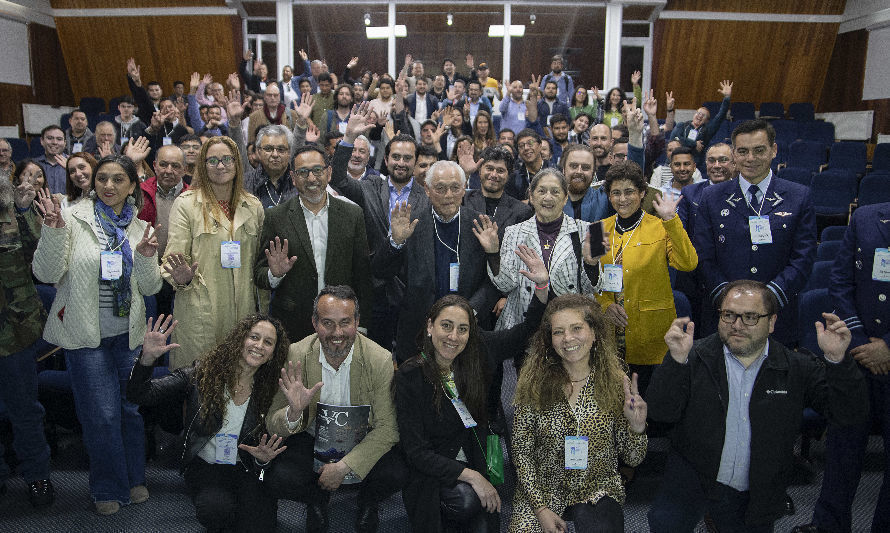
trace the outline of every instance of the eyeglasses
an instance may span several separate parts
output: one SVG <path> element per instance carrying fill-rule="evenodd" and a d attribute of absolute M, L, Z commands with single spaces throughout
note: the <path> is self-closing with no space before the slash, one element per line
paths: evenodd
<path fill-rule="evenodd" d="M 444 195 L 450 192 L 453 194 L 458 194 L 465 188 L 460 185 L 455 185 L 449 186 L 440 184 L 433 187 L 433 191 L 438 195 Z"/>
<path fill-rule="evenodd" d="M 634 196 L 640 194 L 640 190 L 634 189 L 618 190 L 611 190 L 609 194 L 610 198 L 619 199 L 623 197 L 627 197 L 629 198 Z"/>
<path fill-rule="evenodd" d="M 760 319 L 764 317 L 770 316 L 770 314 L 760 314 L 753 312 L 741 313 L 741 314 L 726 310 L 720 310 L 720 319 L 725 323 L 730 324 L 734 324 L 738 318 L 742 318 L 742 323 L 747 326 L 753 326 L 757 325 Z"/>
<path fill-rule="evenodd" d="M 535 141 L 528 141 L 526 142 L 518 143 L 517 146 L 520 149 L 532 148 L 539 144 Z"/>
<path fill-rule="evenodd" d="M 322 176 L 324 172 L 327 167 L 319 165 L 308 168 L 304 168 L 294 169 L 292 172 L 293 175 L 302 179 L 306 179 L 310 173 L 315 176 L 318 177 Z"/>
<path fill-rule="evenodd" d="M 205 159 L 205 163 L 209 166 L 213 167 L 217 167 L 221 163 L 226 167 L 231 166 L 234 162 L 234 157 L 230 155 L 226 155 L 221 157 L 209 157 Z"/>
<path fill-rule="evenodd" d="M 282 154 L 288 153 L 290 150 L 288 146 L 278 146 L 266 145 L 259 148 L 267 154 L 272 154 L 270 153 L 276 152 Z"/>

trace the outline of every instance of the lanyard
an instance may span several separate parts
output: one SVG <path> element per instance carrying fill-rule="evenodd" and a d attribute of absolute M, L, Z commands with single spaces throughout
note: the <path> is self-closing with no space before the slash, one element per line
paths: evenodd
<path fill-rule="evenodd" d="M 265 187 L 268 195 L 269 195 L 271 201 L 273 202 L 274 206 L 278 206 L 281 200 L 282 194 L 278 194 L 278 198 L 277 200 L 273 197 L 272 192 L 273 188 L 272 190 L 269 186 L 269 180 L 267 179 L 265 183 Z"/>
<path fill-rule="evenodd" d="M 765 202 L 766 196 L 766 191 L 762 191 L 762 196 L 760 204 L 759 209 L 754 209 L 750 202 L 749 195 L 744 192 L 742 196 L 745 198 L 746 203 L 753 212 L 755 212 L 758 217 L 761 216 L 762 209 Z M 751 186 L 756 186 L 752 184 Z M 750 192 L 750 186 L 749 189 Z M 758 189 L 759 191 L 759 186 Z"/>
<path fill-rule="evenodd" d="M 622 264 L 623 260 L 623 252 L 627 247 L 629 245 L 636 230 L 639 226 L 639 223 L 631 232 L 627 239 L 617 252 L 615 252 L 615 241 L 614 236 L 615 232 L 613 230 L 611 236 L 612 264 Z M 623 242 L 623 235 L 622 239 L 619 243 Z M 616 217 L 616 226 L 617 224 L 617 215 Z"/>
<path fill-rule="evenodd" d="M 101 231 L 106 237 L 106 249 L 110 251 L 115 251 L 119 250 L 122 246 L 124 241 L 123 240 L 114 248 L 110 248 L 110 246 L 113 241 L 114 235 L 109 236 L 105 231 L 98 216 L 94 210 L 94 215 L 98 229 L 98 231 L 95 226 L 93 229 L 97 237 L 97 240 L 102 240 L 98 232 Z"/>
<path fill-rule="evenodd" d="M 580 437 L 580 418 L 578 410 L 583 407 L 583 403 L 584 399 L 582 395 L 583 390 L 588 386 L 591 373 L 589 373 L 586 379 L 584 384 L 579 391 L 578 401 L 573 408 L 570 404 L 570 409 L 572 413 L 576 420 L 576 431 L 575 435 Z"/>
<path fill-rule="evenodd" d="M 457 238 L 456 249 L 452 248 L 441 239 L 438 232 L 436 221 L 436 216 L 435 212 L 433 208 L 431 208 L 432 216 L 433 214 L 434 229 L 436 237 L 442 245 L 455 254 L 457 259 L 457 263 L 459 264 L 459 251 L 460 229 L 460 208 L 457 216 L 458 222 L 458 234 Z"/>

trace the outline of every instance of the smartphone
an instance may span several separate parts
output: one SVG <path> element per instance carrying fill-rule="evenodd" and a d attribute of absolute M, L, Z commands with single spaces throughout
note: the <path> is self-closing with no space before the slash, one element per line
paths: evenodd
<path fill-rule="evenodd" d="M 602 221 L 598 221 L 590 224 L 588 229 L 588 233 L 590 241 L 591 251 L 591 256 L 594 257 L 605 255 L 606 251 L 603 242 L 603 228 Z"/>

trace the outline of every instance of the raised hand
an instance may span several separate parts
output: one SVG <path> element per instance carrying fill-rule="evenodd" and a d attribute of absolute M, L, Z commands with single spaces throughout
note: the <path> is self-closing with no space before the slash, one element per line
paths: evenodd
<path fill-rule="evenodd" d="M 674 320 L 671 326 L 665 335 L 664 339 L 669 349 L 672 358 L 677 362 L 681 364 L 685 364 L 693 344 L 694 324 L 689 317 L 681 317 Z"/>
<path fill-rule="evenodd" d="M 177 285 L 188 285 L 192 280 L 198 267 L 197 261 L 190 265 L 183 254 L 171 254 L 167 256 L 164 265 L 164 269 L 173 279 Z"/>
<path fill-rule="evenodd" d="M 624 400 L 623 413 L 629 424 L 631 431 L 638 434 L 643 433 L 646 429 L 647 405 L 639 393 L 638 386 L 638 374 L 632 373 L 632 380 L 625 376 L 623 384 L 624 392 Z"/>
<path fill-rule="evenodd" d="M 226 110 L 230 125 L 236 125 L 240 122 L 245 108 L 242 105 L 240 91 L 236 89 L 229 91 L 226 107 Z"/>
<path fill-rule="evenodd" d="M 675 100 L 671 91 L 665 93 L 666 99 L 666 108 L 667 112 L 671 112 L 675 110 Z"/>
<path fill-rule="evenodd" d="M 297 256 L 288 256 L 289 243 L 287 238 L 282 241 L 277 235 L 274 240 L 269 242 L 269 246 L 265 251 L 266 256 L 271 274 L 275 277 L 279 278 L 284 276 L 293 266 L 297 260 Z"/>
<path fill-rule="evenodd" d="M 351 58 L 347 65 L 347 68 L 350 69 L 354 68 L 357 64 L 359 60 L 360 59 L 356 56 Z"/>
<path fill-rule="evenodd" d="M 135 59 L 131 57 L 127 62 L 127 71 L 128 75 L 133 81 L 135 85 L 141 87 L 141 67 L 137 65 Z"/>
<path fill-rule="evenodd" d="M 870 337 L 869 343 L 858 346 L 850 351 L 851 356 L 858 362 L 867 368 L 875 375 L 882 375 L 890 373 L 890 349 L 882 338 Z"/>
<path fill-rule="evenodd" d="M 157 237 L 157 232 L 161 225 L 160 223 L 156 225 L 153 232 L 150 224 L 147 224 L 142 238 L 135 248 L 136 251 L 145 257 L 154 257 L 158 249 L 159 245 Z M 137 190 L 136 194 L 141 194 L 141 191 Z"/>
<path fill-rule="evenodd" d="M 300 103 L 295 109 L 298 116 L 302 121 L 308 121 L 311 115 L 315 99 L 314 95 L 307 93 L 301 95 Z"/>
<path fill-rule="evenodd" d="M 211 84 L 213 80 L 213 78 L 211 74 L 210 73 L 206 73 L 203 77 L 201 81 L 205 86 Z"/>
<path fill-rule="evenodd" d="M 249 61 L 253 56 L 252 52 L 250 50 L 246 50 L 243 54 L 243 56 L 242 56 L 244 61 Z"/>
<path fill-rule="evenodd" d="M 436 129 L 433 134 L 433 138 L 435 143 L 439 143 L 443 134 L 448 131 L 448 126 L 443 122 L 438 124 Z"/>
<path fill-rule="evenodd" d="M 155 111 L 152 115 L 150 123 L 150 127 L 153 132 L 158 132 L 162 127 L 164 123 L 164 115 L 162 115 L 161 111 Z"/>
<path fill-rule="evenodd" d="M 457 94 L 456 90 L 453 85 L 447 89 L 446 94 L 447 99 L 453 103 L 455 100 L 457 96 Z"/>
<path fill-rule="evenodd" d="M 98 144 L 97 148 L 100 158 L 109 156 L 113 154 L 112 145 L 112 141 L 105 141 Z"/>
<path fill-rule="evenodd" d="M 289 421 L 295 421 L 300 414 L 309 404 L 312 399 L 320 390 L 323 384 L 321 381 L 316 384 L 310 389 L 307 389 L 302 382 L 302 370 L 300 362 L 289 361 L 287 365 L 281 369 L 281 376 L 279 380 L 279 388 L 286 398 L 290 409 L 289 415 L 295 419 Z"/>
<path fill-rule="evenodd" d="M 240 81 L 239 77 L 237 73 L 230 73 L 227 78 L 226 84 L 230 90 L 236 90 L 240 89 Z"/>
<path fill-rule="evenodd" d="M 43 219 L 44 225 L 51 228 L 65 228 L 65 223 L 61 213 L 61 203 L 59 199 L 50 193 L 49 189 L 45 188 L 37 191 L 37 198 L 35 205 Z"/>
<path fill-rule="evenodd" d="M 676 217 L 677 207 L 683 195 L 667 194 L 656 194 L 653 200 L 653 206 L 660 218 L 666 221 L 673 219 L 675 215 Z"/>
<path fill-rule="evenodd" d="M 733 82 L 729 80 L 723 80 L 720 84 L 720 88 L 718 91 L 726 98 L 730 98 L 732 93 Z"/>
<path fill-rule="evenodd" d="M 629 102 L 624 102 L 622 111 L 625 116 L 625 122 L 628 127 L 630 144 L 636 146 L 642 146 L 641 136 L 643 128 L 643 112 L 637 106 L 636 96 Z"/>
<path fill-rule="evenodd" d="M 591 87 L 590 90 L 593 94 L 595 99 L 598 101 L 601 99 L 599 91 L 597 87 L 595 86 L 593 87 Z"/>
<path fill-rule="evenodd" d="M 20 184 L 16 186 L 13 192 L 14 200 L 16 207 L 20 209 L 25 209 L 30 206 L 37 196 L 37 192 L 34 187 L 34 184 L 29 180 L 21 180 Z"/>
<path fill-rule="evenodd" d="M 302 61 L 306 61 L 308 58 L 308 56 L 304 49 L 300 49 L 298 53 Z"/>
<path fill-rule="evenodd" d="M 473 232 L 485 252 L 491 254 L 499 252 L 499 245 L 498 228 L 497 223 L 492 220 L 486 215 L 479 215 L 478 219 L 473 220 Z"/>
<path fill-rule="evenodd" d="M 259 462 L 264 464 L 269 462 L 287 449 L 287 446 L 280 446 L 284 439 L 274 434 L 269 438 L 267 434 L 263 434 L 257 446 L 253 447 L 243 443 L 238 445 L 238 448 L 251 454 Z"/>
<path fill-rule="evenodd" d="M 650 89 L 647 93 L 644 93 L 643 97 L 643 101 L 642 108 L 647 116 L 655 116 L 657 112 L 657 100 L 654 96 L 654 90 Z M 654 128 L 656 126 L 654 124 L 650 124 L 650 128 Z"/>
<path fill-rule="evenodd" d="M 373 129 L 375 125 L 371 117 L 371 108 L 369 102 L 364 101 L 359 104 L 354 105 L 346 126 L 344 134 L 344 140 L 352 145 L 357 137 Z"/>
<path fill-rule="evenodd" d="M 59 154 L 56 154 L 54 157 L 55 162 L 60 166 L 67 169 L 67 165 L 68 157 L 63 153 Z"/>
<path fill-rule="evenodd" d="M 316 143 L 320 137 L 320 132 L 317 126 L 313 122 L 309 122 L 307 128 L 306 127 L 305 139 L 307 143 Z"/>
<path fill-rule="evenodd" d="M 542 259 L 533 248 L 520 244 L 515 252 L 522 262 L 526 265 L 526 269 L 520 269 L 519 273 L 535 283 L 536 286 L 544 286 L 549 282 L 550 276 Z"/>
<path fill-rule="evenodd" d="M 530 89 L 532 88 L 539 89 L 542 78 L 542 75 L 538 75 L 536 78 L 533 74 L 531 78 L 531 83 L 529 87 Z"/>
<path fill-rule="evenodd" d="M 478 168 L 481 163 L 481 160 L 475 162 L 474 155 L 474 148 L 472 144 L 468 143 L 463 143 L 459 146 L 458 155 L 458 163 L 467 175 L 469 175 L 477 171 Z"/>
<path fill-rule="evenodd" d="M 628 316 L 623 306 L 617 303 L 611 303 L 606 309 L 604 313 L 605 315 L 612 323 L 621 328 L 626 328 L 628 321 Z"/>
<path fill-rule="evenodd" d="M 137 165 L 146 158 L 150 151 L 150 144 L 147 137 L 140 137 L 129 142 L 124 150 L 124 154 L 132 160 Z"/>
<path fill-rule="evenodd" d="M 405 202 L 397 203 L 391 212 L 391 239 L 398 245 L 404 244 L 413 233 L 415 228 L 420 219 L 411 220 L 411 205 Z"/>
<path fill-rule="evenodd" d="M 411 53 L 405 55 L 405 59 L 404 66 L 406 67 L 410 67 L 413 62 L 413 58 Z"/>
<path fill-rule="evenodd" d="M 467 67 L 471 70 L 475 68 L 474 57 L 471 53 L 467 53 L 465 57 L 465 63 Z"/>
<path fill-rule="evenodd" d="M 197 72 L 193 72 L 190 77 L 189 86 L 189 94 L 196 94 L 198 87 L 200 83 L 200 74 Z"/>
<path fill-rule="evenodd" d="M 822 316 L 825 320 L 825 325 L 818 321 L 815 324 L 817 335 L 817 342 L 819 347 L 824 353 L 826 358 L 834 362 L 839 362 L 843 359 L 851 340 L 851 334 L 844 321 L 840 320 L 838 316 L 832 313 L 822 313 Z"/>
<path fill-rule="evenodd" d="M 140 359 L 141 364 L 147 366 L 151 366 L 165 353 L 180 346 L 179 344 L 168 344 L 167 342 L 179 321 L 174 320 L 172 315 L 166 315 L 162 314 L 158 316 L 156 322 L 153 318 L 149 318 L 147 324 L 147 330 L 143 341 L 142 352 Z"/>
<path fill-rule="evenodd" d="M 640 71 L 638 70 L 632 73 L 631 77 L 631 81 L 633 85 L 639 85 L 642 76 Z"/>

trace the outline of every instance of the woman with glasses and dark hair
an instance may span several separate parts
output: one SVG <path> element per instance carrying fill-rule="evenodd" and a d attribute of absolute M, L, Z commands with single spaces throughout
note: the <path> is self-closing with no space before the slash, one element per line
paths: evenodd
<path fill-rule="evenodd" d="M 639 374 L 640 390 L 645 391 L 653 370 L 662 360 L 667 350 L 663 335 L 676 317 L 676 312 L 668 269 L 672 267 L 680 271 L 691 271 L 697 266 L 698 256 L 676 212 L 679 197 L 658 196 L 653 203 L 658 217 L 643 211 L 642 202 L 647 190 L 647 184 L 640 167 L 634 162 L 619 161 L 613 164 L 606 174 L 603 187 L 616 214 L 603 220 L 604 231 L 610 234 L 611 251 L 601 257 L 603 275 L 598 299 L 606 316 L 615 327 L 618 349 L 632 372 Z"/>
<path fill-rule="evenodd" d="M 166 342 L 177 327 L 177 322 L 161 314 L 154 323 L 150 320 L 141 353 L 127 384 L 127 397 L 138 405 L 153 406 L 175 400 L 178 405 L 186 404 L 184 423 L 186 430 L 180 466 L 199 521 L 210 532 L 233 531 L 275 531 L 277 521 L 277 499 L 265 492 L 259 477 L 265 465 L 286 449 L 277 435 L 269 436 L 266 432 L 264 417 L 278 388 L 278 377 L 286 359 L 289 343 L 288 336 L 278 321 L 265 315 L 251 314 L 237 322 L 220 343 L 209 349 L 196 365 L 179 369 L 164 377 L 151 379 L 154 365 L 163 354 L 177 346 Z"/>
<path fill-rule="evenodd" d="M 38 192 L 39 206 L 44 216 L 44 224 L 33 262 L 33 273 L 44 283 L 57 284 L 57 293 L 44 329 L 44 339 L 65 349 L 66 363 L 85 446 L 90 459 L 90 491 L 98 513 L 104 515 L 116 513 L 121 505 L 145 502 L 149 496 L 145 483 L 145 445 L 143 420 L 136 406 L 125 399 L 125 384 L 145 336 L 146 320 L 143 296 L 157 293 L 162 285 L 155 256 L 158 244 L 150 226 L 136 217 L 143 199 L 135 166 L 127 156 L 113 155 L 100 159 L 92 179 L 93 192 L 87 199 L 62 212 L 60 200 L 42 190 Z"/>
<path fill-rule="evenodd" d="M 610 533 L 624 532 L 623 504 L 625 493 L 618 467 L 619 460 L 633 466 L 642 462 L 647 450 L 646 422 L 647 406 L 638 393 L 636 375 L 629 381 L 617 352 L 609 323 L 595 300 L 577 293 L 555 298 L 548 306 L 539 329 L 532 339 L 526 361 L 519 376 L 514 401 L 517 406 L 514 421 L 513 455 L 518 479 L 509 531 L 518 533 L 566 531 L 565 520 L 573 520 L 576 531 Z"/>
<path fill-rule="evenodd" d="M 174 316 L 180 323 L 172 340 L 180 347 L 171 352 L 170 367 L 174 369 L 190 365 L 203 354 L 207 347 L 216 345 L 241 318 L 257 311 L 258 293 L 254 283 L 252 266 L 259 246 L 259 233 L 264 217 L 263 207 L 257 198 L 243 189 L 243 168 L 240 152 L 229 137 L 212 137 L 201 149 L 191 187 L 176 198 L 170 212 L 168 239 L 162 270 L 163 277 L 176 291 Z"/>

